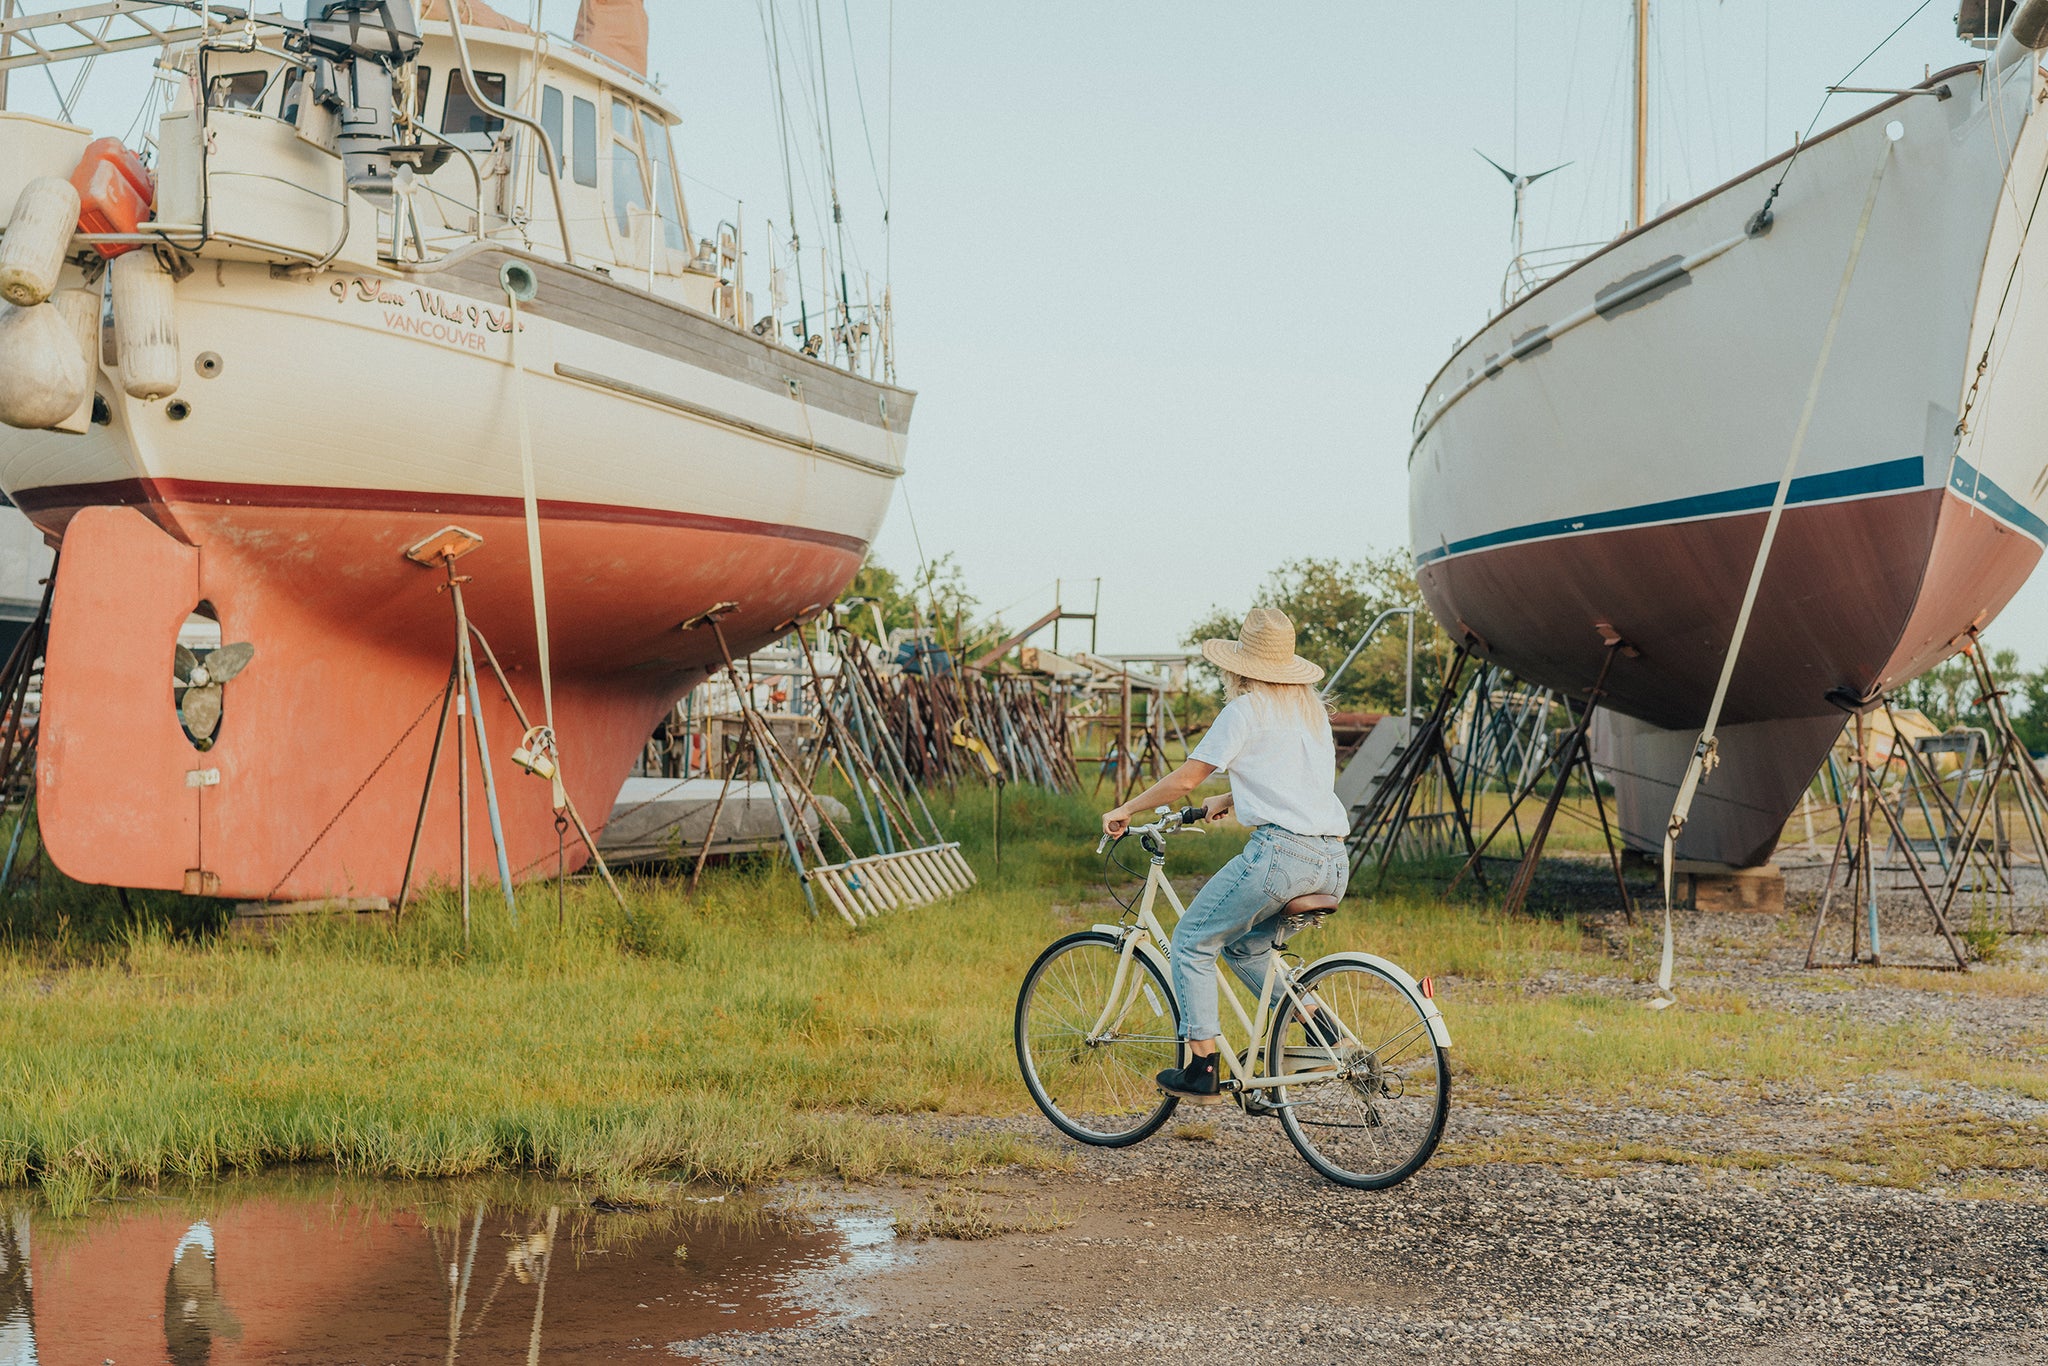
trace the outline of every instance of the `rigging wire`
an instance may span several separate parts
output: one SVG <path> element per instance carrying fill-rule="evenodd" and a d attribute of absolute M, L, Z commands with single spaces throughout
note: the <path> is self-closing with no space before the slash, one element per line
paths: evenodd
<path fill-rule="evenodd" d="M 1830 90 L 1824 93 L 1813 116 L 1776 181 L 1772 186 L 1761 209 L 1750 221 L 1750 231 L 1754 234 L 1768 229 L 1772 220 L 1772 206 L 1790 173 L 1798 161 L 1833 96 L 1839 92 Z M 1911 12 L 1837 81 L 1836 86 L 1843 85 L 1871 60 L 1929 6 L 1932 0 L 1922 0 Z"/>
<path fill-rule="evenodd" d="M 779 27 L 774 14 L 774 0 L 757 0 L 757 8 L 763 24 L 765 45 L 768 51 L 778 118 L 779 143 L 789 210 L 790 242 L 795 263 L 801 329 L 800 342 L 807 342 L 809 334 L 807 300 L 804 291 L 800 234 L 797 221 L 786 93 L 780 56 Z"/>
<path fill-rule="evenodd" d="M 856 102 L 869 161 L 878 193 L 882 197 L 884 225 L 888 220 L 888 201 L 874 149 L 865 104 L 850 13 L 850 0 L 842 0 L 842 10 L 847 31 L 849 60 L 856 93 Z"/>
<path fill-rule="evenodd" d="M 825 155 L 832 214 L 833 231 L 837 253 L 841 325 L 850 326 L 842 209 L 836 167 L 836 142 L 833 135 L 829 90 L 829 72 L 822 19 L 822 0 L 813 0 L 814 19 L 817 35 L 818 70 L 824 114 Z M 847 337 L 846 344 L 851 348 L 851 340 Z"/>

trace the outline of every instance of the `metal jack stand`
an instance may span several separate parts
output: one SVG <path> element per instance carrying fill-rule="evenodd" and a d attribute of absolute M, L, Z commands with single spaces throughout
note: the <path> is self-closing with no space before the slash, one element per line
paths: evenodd
<path fill-rule="evenodd" d="M 482 649 L 503 694 L 521 725 L 531 731 L 524 711 L 482 633 L 468 618 L 461 588 L 471 577 L 456 573 L 455 562 L 483 545 L 481 535 L 451 525 L 407 549 L 405 557 L 425 567 L 443 569 L 447 581 L 436 589 L 449 593 L 455 618 L 457 639 L 395 912 L 402 915 L 411 892 L 419 848 L 435 784 L 450 714 L 455 716 L 460 896 L 465 943 L 469 943 L 471 927 L 470 799 L 466 753 L 472 721 L 501 888 L 511 923 L 517 925 L 517 906 L 483 714 L 473 643 Z M 562 793 L 567 813 L 629 921 L 632 915 L 573 803 Z"/>
<path fill-rule="evenodd" d="M 1845 796 L 1845 816 L 1837 838 L 1826 885 L 1813 925 L 1805 966 L 1810 969 L 1826 966 L 1878 965 L 1883 962 L 1878 922 L 1877 894 L 1871 834 L 1874 811 L 1891 831 L 1895 849 L 1901 851 L 1934 924 L 1952 951 L 1954 964 L 1926 965 L 1968 971 L 1966 952 L 1949 925 L 1945 909 L 1925 880 L 1917 852 L 1911 846 L 1903 822 L 1888 800 L 1880 778 L 1873 773 L 1867 749 L 1864 712 L 1854 716 L 1851 784 Z M 1849 959 L 1843 964 L 1822 964 L 1818 957 L 1821 936 L 1834 899 L 1845 851 L 1849 853 L 1849 894 L 1854 906 L 1849 915 L 1852 933 Z M 1866 924 L 1870 942 L 1867 957 L 1862 944 Z M 1995 791 L 1995 785 L 1987 783 L 1984 791 Z M 1967 860 L 1958 857 L 1957 869 Z"/>
<path fill-rule="evenodd" d="M 1605 679 L 1617 654 L 1628 651 L 1624 641 L 1610 640 L 1602 667 L 1578 717 L 1559 743 L 1551 763 L 1538 769 L 1511 799 L 1509 808 L 1451 881 L 1453 888 L 1468 870 L 1477 877 L 1484 852 L 1515 818 L 1520 804 L 1533 792 L 1545 769 L 1555 772 L 1554 782 L 1504 898 L 1503 911 L 1511 914 L 1523 908 L 1531 891 L 1538 865 L 1567 786 L 1575 774 L 1582 775 L 1592 792 L 1612 872 L 1628 920 L 1634 921 L 1634 906 L 1623 873 L 1620 855 L 1595 773 L 1587 737 L 1592 716 L 1604 692 Z"/>
<path fill-rule="evenodd" d="M 1447 665 L 1434 706 L 1415 737 L 1373 799 L 1357 816 L 1348 837 L 1354 874 L 1375 857 L 1378 867 L 1376 886 L 1383 885 L 1409 819 L 1419 788 L 1434 768 L 1441 773 L 1468 855 L 1478 850 L 1465 809 L 1464 795 L 1445 735 L 1460 690 L 1459 685 L 1472 654 L 1470 644 L 1461 644 Z M 1474 870 L 1483 887 L 1484 871 Z"/>
<path fill-rule="evenodd" d="M 2048 877 L 2048 819 L 2048 785 L 2018 737 L 2004 702 L 2005 691 L 1997 686 L 1980 640 L 1974 634 L 1963 652 L 1970 661 L 1980 692 L 1977 703 L 1990 717 L 1991 762 L 1978 783 L 1977 794 L 1967 814 L 1957 811 L 1955 854 L 1943 886 L 1940 907 L 1944 919 L 1951 910 L 1971 859 L 1979 853 L 1981 833 L 1988 815 L 1994 825 L 1993 850 L 1981 860 L 1988 864 L 2000 890 L 2018 903 L 2016 879 L 2002 834 L 2003 816 L 1999 797 L 2009 781 L 2039 866 Z M 2012 906 L 2008 907 L 2009 929 L 2018 929 Z M 1956 801 L 1963 800 L 1960 785 Z"/>

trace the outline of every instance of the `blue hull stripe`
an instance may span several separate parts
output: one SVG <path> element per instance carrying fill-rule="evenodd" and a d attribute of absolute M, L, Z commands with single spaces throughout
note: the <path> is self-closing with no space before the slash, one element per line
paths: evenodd
<path fill-rule="evenodd" d="M 1463 553 L 1548 538 L 1768 510 L 1776 494 L 1776 483 L 1763 483 L 1736 489 L 1524 525 L 1478 536 L 1419 552 L 1414 559 L 1418 566 Z M 1925 460 L 1915 456 L 1840 471 L 1794 478 L 1788 492 L 1788 506 L 1914 490 L 1924 485 Z M 1960 495 L 2039 541 L 2048 542 L 2048 524 L 1967 463 L 1957 459 L 1951 484 Z"/>
<path fill-rule="evenodd" d="M 2048 543 L 2048 523 L 1971 465 L 1959 458 L 1955 462 L 1949 485 L 1962 497 L 1992 515 L 2012 525 L 2037 541 Z"/>

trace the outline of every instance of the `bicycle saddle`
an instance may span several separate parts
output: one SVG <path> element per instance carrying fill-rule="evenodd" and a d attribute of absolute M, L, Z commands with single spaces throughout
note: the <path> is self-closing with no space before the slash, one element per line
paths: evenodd
<path fill-rule="evenodd" d="M 1284 908 L 1284 913 L 1292 915 L 1310 915 L 1327 914 L 1337 909 L 1342 901 L 1340 897 L 1328 894 L 1309 894 L 1296 897 L 1287 902 Z"/>

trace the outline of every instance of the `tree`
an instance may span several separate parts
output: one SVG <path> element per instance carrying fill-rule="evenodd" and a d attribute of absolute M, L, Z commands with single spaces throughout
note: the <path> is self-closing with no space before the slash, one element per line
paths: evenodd
<path fill-rule="evenodd" d="M 886 645 L 886 633 L 898 630 L 930 631 L 939 643 L 962 653 L 1002 638 L 1004 631 L 999 615 L 979 620 L 973 615 L 980 602 L 966 587 L 963 572 L 952 552 L 945 552 L 925 565 L 913 581 L 907 583 L 894 571 L 872 560 L 865 562 L 839 601 L 842 607 L 859 602 L 841 615 L 853 633 Z M 878 611 L 885 637 L 877 639 L 875 619 Z"/>
<path fill-rule="evenodd" d="M 1429 705 L 1448 654 L 1447 642 L 1422 604 L 1408 556 L 1394 550 L 1359 560 L 1309 557 L 1286 562 L 1270 575 L 1246 606 L 1273 606 L 1285 612 L 1297 627 L 1297 653 L 1334 672 L 1374 618 L 1390 607 L 1418 607 L 1416 621 L 1415 702 L 1418 708 Z M 1398 712 L 1404 699 L 1406 626 L 1397 618 L 1386 623 L 1372 644 L 1337 682 L 1332 699 L 1339 708 Z M 1244 612 L 1218 605 L 1191 627 L 1183 643 L 1197 647 L 1203 639 L 1236 637 Z"/>

